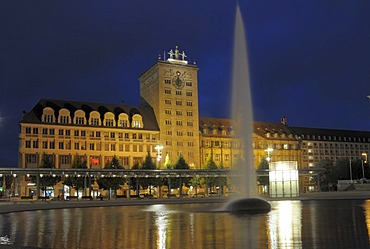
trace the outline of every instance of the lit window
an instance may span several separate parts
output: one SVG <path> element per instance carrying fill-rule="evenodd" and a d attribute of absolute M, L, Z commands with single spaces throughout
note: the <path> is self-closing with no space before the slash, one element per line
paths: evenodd
<path fill-rule="evenodd" d="M 114 126 L 114 120 L 112 119 L 106 119 L 105 122 L 105 126 L 111 127 Z"/>
<path fill-rule="evenodd" d="M 94 126 L 98 126 L 99 124 L 99 118 L 91 118 L 90 121 L 90 125 Z"/>

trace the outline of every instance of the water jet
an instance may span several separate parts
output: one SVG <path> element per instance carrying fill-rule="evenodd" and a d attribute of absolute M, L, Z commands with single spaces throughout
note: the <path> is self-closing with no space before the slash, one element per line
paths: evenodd
<path fill-rule="evenodd" d="M 233 166 L 235 173 L 238 177 L 234 177 L 235 181 L 232 182 L 237 186 L 239 194 L 236 196 L 225 205 L 224 210 L 228 212 L 259 213 L 268 213 L 271 209 L 270 204 L 266 201 L 257 197 L 256 171 L 254 166 L 253 157 L 253 138 L 253 116 L 249 69 L 247 45 L 247 41 L 244 29 L 243 21 L 239 5 L 237 4 L 235 23 L 234 38 L 233 64 L 232 87 L 232 109 L 233 127 L 235 138 L 241 141 L 242 154 L 242 158 Z"/>

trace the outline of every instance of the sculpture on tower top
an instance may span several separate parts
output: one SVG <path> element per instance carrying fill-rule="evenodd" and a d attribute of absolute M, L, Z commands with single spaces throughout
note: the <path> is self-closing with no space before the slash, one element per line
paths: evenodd
<path fill-rule="evenodd" d="M 168 51 L 169 57 L 167 60 L 169 62 L 174 63 L 187 65 L 189 63 L 185 59 L 187 56 L 183 50 L 180 54 L 180 51 L 178 47 L 178 46 L 176 46 L 174 52 L 172 48 L 169 52 Z"/>

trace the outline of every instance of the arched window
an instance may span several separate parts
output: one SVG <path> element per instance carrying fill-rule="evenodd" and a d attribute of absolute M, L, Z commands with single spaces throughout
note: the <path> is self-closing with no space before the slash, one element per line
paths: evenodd
<path fill-rule="evenodd" d="M 43 109 L 43 113 L 41 118 L 42 120 L 42 122 L 49 123 L 54 123 L 55 121 L 55 117 L 54 110 L 52 108 L 48 107 L 47 107 Z"/>
<path fill-rule="evenodd" d="M 129 123 L 129 119 L 127 114 L 125 113 L 121 113 L 120 115 L 119 113 L 118 120 L 118 126 L 121 127 L 130 127 Z"/>
<path fill-rule="evenodd" d="M 89 121 L 89 125 L 94 126 L 100 126 L 101 124 L 100 113 L 96 111 L 92 111 L 90 114 Z"/>
<path fill-rule="evenodd" d="M 132 118 L 132 125 L 130 125 L 134 128 L 143 128 L 144 126 L 143 122 L 142 121 L 142 116 L 138 114 L 134 114 Z"/>
<path fill-rule="evenodd" d="M 79 125 L 84 125 L 86 124 L 86 120 L 85 113 L 83 110 L 77 110 L 76 112 L 75 110 L 75 114 L 74 118 L 73 123 Z"/>
<path fill-rule="evenodd" d="M 59 113 L 58 119 L 58 123 L 66 124 L 70 124 L 71 122 L 70 111 L 67 109 L 64 108 L 60 110 Z"/>
<path fill-rule="evenodd" d="M 112 127 L 116 126 L 115 117 L 115 116 L 112 112 L 108 112 L 104 114 L 104 126 Z"/>

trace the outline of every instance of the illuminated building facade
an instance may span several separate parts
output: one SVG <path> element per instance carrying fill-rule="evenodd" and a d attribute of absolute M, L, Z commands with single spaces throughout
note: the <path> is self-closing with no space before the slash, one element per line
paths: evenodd
<path fill-rule="evenodd" d="M 160 141 L 163 148 L 162 154 L 170 159 L 172 163 L 176 162 L 180 154 L 184 157 L 191 168 L 200 168 L 199 153 L 199 144 L 200 140 L 199 135 L 199 118 L 198 95 L 198 79 L 197 75 L 198 67 L 195 65 L 190 65 L 185 59 L 185 52 L 180 52 L 177 46 L 174 50 L 170 50 L 168 60 L 163 60 L 159 59 L 156 63 L 141 75 L 139 79 L 140 83 L 140 89 L 141 105 L 148 105 L 152 107 L 159 127 Z"/>
<path fill-rule="evenodd" d="M 158 127 L 152 109 L 148 107 L 134 107 L 123 105 L 111 105 L 95 103 L 41 99 L 29 113 L 25 113 L 20 125 L 19 166 L 26 168 L 37 168 L 41 159 L 41 155 L 45 153 L 52 157 L 56 168 L 71 168 L 74 156 L 78 156 L 87 161 L 88 168 L 104 168 L 105 163 L 110 161 L 116 155 L 124 167 L 130 169 L 135 162 L 142 162 L 148 151 L 155 158 L 155 147 L 158 143 L 159 135 Z"/>
<path fill-rule="evenodd" d="M 45 99 L 40 100 L 30 112 L 25 113 L 20 123 L 19 146 L 19 167 L 28 168 L 38 168 L 42 153 L 46 153 L 53 158 L 56 168 L 70 168 L 75 156 L 81 157 L 87 161 L 88 168 L 95 169 L 104 168 L 105 163 L 110 161 L 116 155 L 125 169 L 129 169 L 137 162 L 142 162 L 149 151 L 153 159 L 162 153 L 162 160 L 158 162 L 158 167 L 162 166 L 167 155 L 173 164 L 181 153 L 191 169 L 200 169 L 210 154 L 216 164 L 228 169 L 233 167 L 233 163 L 237 157 L 241 155 L 241 143 L 234 137 L 231 119 L 199 117 L 197 65 L 191 65 L 185 60 L 186 55 L 177 48 L 169 52 L 169 59 L 160 59 L 140 76 L 140 106 L 117 105 Z M 287 125 L 286 118 L 282 118 L 281 123 L 254 122 L 253 146 L 254 152 L 254 164 L 256 169 L 264 158 L 270 157 L 272 161 L 298 161 L 298 169 L 312 169 L 318 161 L 325 158 L 335 160 L 339 158 L 359 158 L 362 153 L 370 154 L 370 132 L 291 127 Z M 308 175 L 302 177 L 304 191 L 313 191 Z M 154 148 L 159 145 L 163 146 L 160 152 Z M 270 155 L 267 149 L 273 149 Z"/>

